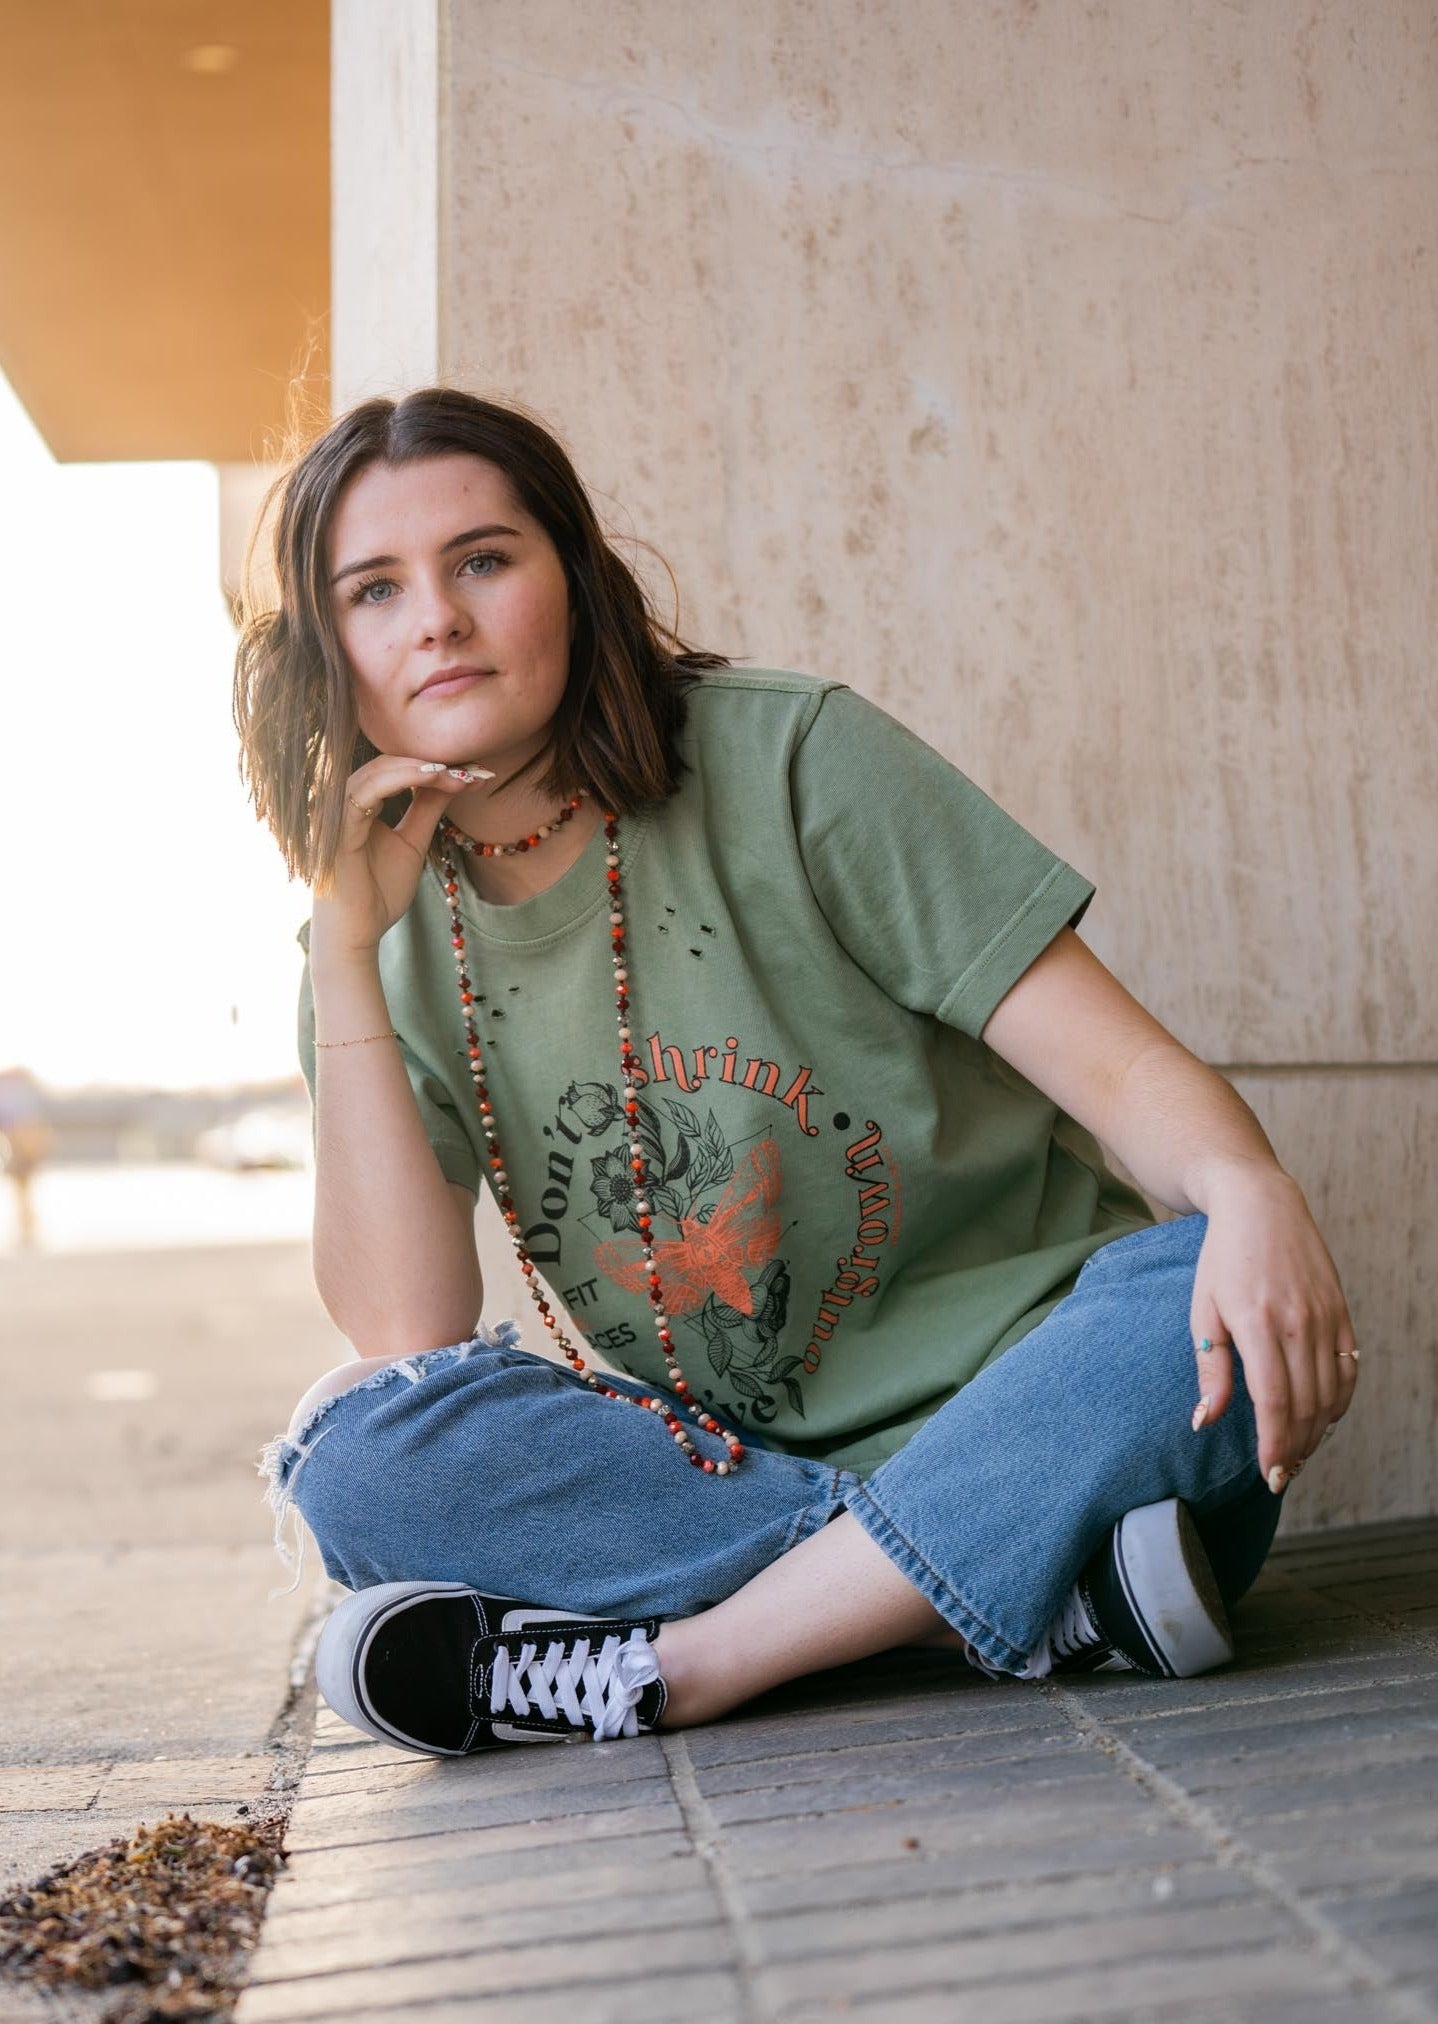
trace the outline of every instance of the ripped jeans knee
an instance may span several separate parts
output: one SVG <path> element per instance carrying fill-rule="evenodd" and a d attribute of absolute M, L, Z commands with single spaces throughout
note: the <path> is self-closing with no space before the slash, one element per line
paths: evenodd
<path fill-rule="evenodd" d="M 331 1416 L 342 1400 L 401 1381 L 416 1384 L 437 1359 L 461 1360 L 478 1348 L 513 1349 L 519 1344 L 519 1325 L 513 1320 L 503 1320 L 487 1330 L 483 1325 L 465 1342 L 418 1353 L 390 1362 L 352 1385 L 318 1400 L 293 1431 L 271 1437 L 260 1449 L 255 1472 L 266 1480 L 265 1501 L 274 1515 L 273 1544 L 282 1564 L 295 1570 L 287 1588 L 270 1590 L 268 1601 L 294 1592 L 302 1577 L 308 1532 L 296 1496 L 296 1485 L 307 1462 L 323 1441 L 334 1432 L 337 1423 Z M 289 1517 L 298 1540 L 298 1555 L 285 1537 L 285 1521 Z"/>

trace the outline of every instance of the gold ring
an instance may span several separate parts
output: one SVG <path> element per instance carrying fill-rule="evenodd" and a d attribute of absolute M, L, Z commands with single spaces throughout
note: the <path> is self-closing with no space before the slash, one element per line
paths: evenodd
<path fill-rule="evenodd" d="M 354 807 L 362 814 L 368 817 L 372 817 L 377 813 L 377 809 L 364 806 L 355 801 L 354 797 L 347 795 L 347 798 Z"/>
<path fill-rule="evenodd" d="M 1350 1357 L 1355 1363 L 1360 1360 L 1361 1352 L 1355 1350 L 1351 1351 L 1340 1351 L 1336 1353 L 1337 1358 Z"/>

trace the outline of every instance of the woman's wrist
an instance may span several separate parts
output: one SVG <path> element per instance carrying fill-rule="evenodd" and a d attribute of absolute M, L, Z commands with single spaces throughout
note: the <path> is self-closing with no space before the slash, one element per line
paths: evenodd
<path fill-rule="evenodd" d="M 314 1005 L 316 1045 L 327 1047 L 362 1036 L 385 1034 L 393 1028 L 380 974 L 377 955 L 371 952 L 327 952 L 318 963 L 311 952 L 311 989 Z"/>
<path fill-rule="evenodd" d="M 333 984 L 342 988 L 372 981 L 378 986 L 380 975 L 378 946 L 356 947 L 332 941 L 323 934 L 316 933 L 312 924 L 308 953 L 312 985 L 317 990 L 323 985 Z"/>
<path fill-rule="evenodd" d="M 1196 1210 L 1208 1216 L 1220 1208 L 1239 1200 L 1250 1201 L 1259 1196 L 1285 1196 L 1303 1201 L 1302 1190 L 1271 1153 L 1247 1155 L 1227 1155 L 1211 1159 L 1201 1164 L 1188 1179 L 1186 1191 Z"/>

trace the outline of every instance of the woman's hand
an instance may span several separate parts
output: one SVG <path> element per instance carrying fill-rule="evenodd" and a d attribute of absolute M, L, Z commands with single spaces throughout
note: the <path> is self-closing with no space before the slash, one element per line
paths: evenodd
<path fill-rule="evenodd" d="M 347 781 L 344 820 L 330 891 L 314 898 L 310 943 L 311 961 L 372 955 L 382 937 L 406 911 L 414 898 L 430 843 L 450 798 L 478 779 L 494 778 L 487 769 L 446 767 L 443 763 L 381 754 L 355 771 Z M 394 829 L 378 819 L 381 802 L 406 788 L 412 791 L 411 803 Z"/>
<path fill-rule="evenodd" d="M 1196 1350 L 1201 1398 L 1194 1426 L 1214 1422 L 1228 1408 L 1232 1392 L 1232 1346 L 1238 1350 L 1257 1418 L 1260 1466 L 1275 1494 L 1318 1445 L 1328 1427 L 1348 1411 L 1356 1381 L 1353 1329 L 1335 1268 L 1297 1184 L 1276 1165 L 1241 1160 L 1226 1168 L 1204 1191 L 1208 1227 L 1197 1265 L 1190 1315 L 1195 1346 L 1208 1339 L 1211 1349 Z"/>

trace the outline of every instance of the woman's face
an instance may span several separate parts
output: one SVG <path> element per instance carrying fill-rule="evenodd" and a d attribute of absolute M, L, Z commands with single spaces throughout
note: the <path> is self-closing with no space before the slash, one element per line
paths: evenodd
<path fill-rule="evenodd" d="M 379 462 L 365 467 L 346 485 L 332 520 L 328 560 L 335 626 L 352 674 L 360 726 L 379 753 L 448 762 L 476 761 L 503 775 L 541 749 L 567 683 L 572 629 L 566 578 L 556 549 L 544 528 L 517 505 L 502 471 L 477 455 L 457 451 L 394 467 Z M 438 674 L 457 669 L 478 671 L 476 678 L 425 688 Z"/>

